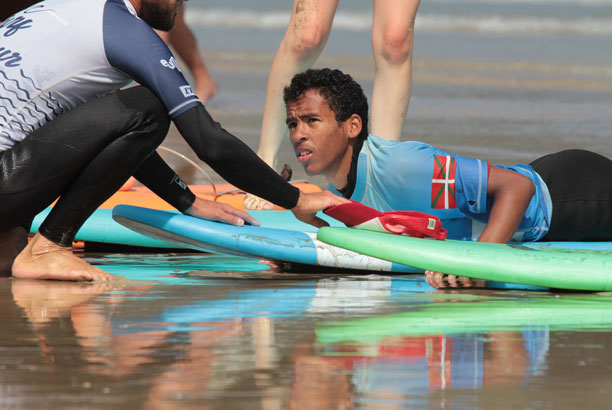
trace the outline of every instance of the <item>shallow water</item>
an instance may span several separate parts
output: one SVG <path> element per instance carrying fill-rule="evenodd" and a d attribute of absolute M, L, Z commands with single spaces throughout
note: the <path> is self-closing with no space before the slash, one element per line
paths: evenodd
<path fill-rule="evenodd" d="M 606 351 L 612 347 L 610 306 L 611 295 L 488 290 L 434 291 L 418 276 L 357 275 L 346 273 L 275 273 L 255 260 L 198 254 L 142 255 L 84 255 L 88 260 L 123 278 L 113 285 L 20 280 L 0 278 L 1 305 L 0 358 L 0 408 L 22 409 L 191 408 L 255 409 L 324 408 L 605 408 L 612 397 L 608 387 L 612 361 Z"/>

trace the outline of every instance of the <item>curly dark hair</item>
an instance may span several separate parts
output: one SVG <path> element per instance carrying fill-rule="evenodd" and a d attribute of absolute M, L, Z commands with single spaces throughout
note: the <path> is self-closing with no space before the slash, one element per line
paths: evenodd
<path fill-rule="evenodd" d="M 310 69 L 304 72 L 296 74 L 293 78 L 289 86 L 284 88 L 284 93 L 283 97 L 286 105 L 297 100 L 309 90 L 317 90 L 327 101 L 330 108 L 335 114 L 338 124 L 345 122 L 351 115 L 356 114 L 360 116 L 362 121 L 362 129 L 358 138 L 362 140 L 366 139 L 368 135 L 368 102 L 361 87 L 351 76 L 336 69 L 322 68 L 324 69 Z"/>

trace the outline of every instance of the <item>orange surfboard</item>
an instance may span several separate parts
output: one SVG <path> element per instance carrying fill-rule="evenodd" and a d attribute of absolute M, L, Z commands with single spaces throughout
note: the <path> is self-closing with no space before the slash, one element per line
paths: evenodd
<path fill-rule="evenodd" d="M 99 207 L 101 209 L 111 209 L 120 204 L 131 205 L 163 210 L 170 210 L 174 208 L 147 188 L 143 186 L 138 186 L 126 191 L 118 191 Z M 216 201 L 229 204 L 239 209 L 244 209 L 243 203 L 246 193 L 230 184 L 215 184 L 217 195 Z M 209 185 L 190 185 L 190 189 L 198 196 L 210 200 L 215 200 L 214 189 Z M 316 185 L 306 182 L 296 182 L 291 183 L 305 193 L 320 192 L 321 188 Z M 275 205 L 274 210 L 280 210 L 285 209 Z"/>

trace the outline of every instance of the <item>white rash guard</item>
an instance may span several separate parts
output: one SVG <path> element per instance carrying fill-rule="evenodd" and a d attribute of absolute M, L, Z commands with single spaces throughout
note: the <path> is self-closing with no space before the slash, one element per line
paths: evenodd
<path fill-rule="evenodd" d="M 100 96 L 116 90 L 135 80 L 152 90 L 166 106 L 172 119 L 190 108 L 202 104 L 183 76 L 170 50 L 148 24 L 138 18 L 132 4 L 127 0 L 46 0 L 10 17 L 0 27 L 0 152 L 5 151 L 34 131 L 63 113 Z"/>

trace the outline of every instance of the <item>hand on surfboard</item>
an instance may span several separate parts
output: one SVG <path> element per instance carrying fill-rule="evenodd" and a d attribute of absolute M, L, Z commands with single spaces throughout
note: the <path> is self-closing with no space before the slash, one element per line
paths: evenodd
<path fill-rule="evenodd" d="M 197 197 L 193 204 L 185 213 L 192 216 L 213 221 L 219 221 L 238 226 L 244 225 L 245 223 L 258 226 L 260 225 L 259 221 L 251 216 L 246 212 L 233 207 L 228 204 L 212 201 Z"/>
<path fill-rule="evenodd" d="M 297 205 L 291 210 L 297 219 L 301 221 L 312 225 L 319 228 L 324 226 L 328 226 L 329 224 L 316 216 L 316 212 L 341 204 L 350 202 L 349 200 L 335 195 L 329 191 L 328 191 L 310 193 L 300 192 L 300 196 Z"/>

